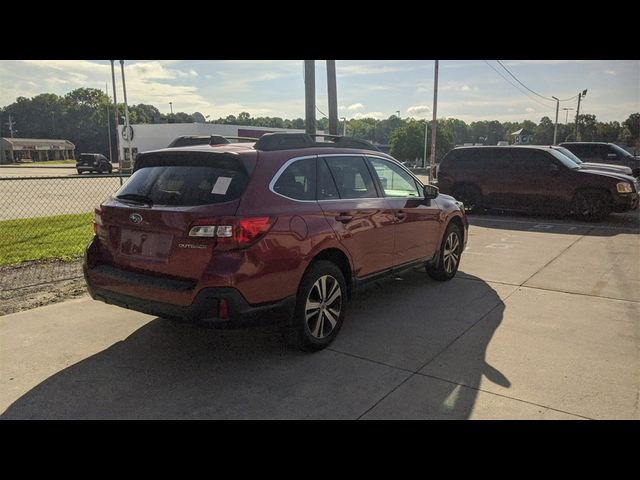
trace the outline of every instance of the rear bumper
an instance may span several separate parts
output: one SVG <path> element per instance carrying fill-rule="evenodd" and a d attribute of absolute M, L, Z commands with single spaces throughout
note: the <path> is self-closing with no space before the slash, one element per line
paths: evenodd
<path fill-rule="evenodd" d="M 80 171 L 90 171 L 95 169 L 96 167 L 89 165 L 76 165 L 76 169 Z"/>
<path fill-rule="evenodd" d="M 295 306 L 295 295 L 273 302 L 250 305 L 240 291 L 231 287 L 207 287 L 197 290 L 194 282 L 166 279 L 123 270 L 105 264 L 93 265 L 88 259 L 89 249 L 93 246 L 93 241 L 84 252 L 83 272 L 89 294 L 95 300 L 152 315 L 227 327 L 248 326 L 292 316 Z M 194 299 L 187 305 L 180 305 L 165 300 L 172 297 L 167 293 L 174 294 L 172 298 L 179 298 L 184 294 Z M 226 300 L 228 313 L 227 318 L 220 318 L 219 307 L 221 299 Z M 140 291 L 140 287 L 144 287 L 145 298 L 132 293 Z M 113 287 L 120 291 L 114 291 L 109 287 Z"/>
<path fill-rule="evenodd" d="M 92 298 L 99 301 L 151 315 L 207 324 L 212 326 L 231 327 L 249 326 L 273 321 L 291 316 L 295 303 L 295 297 L 291 297 L 278 302 L 262 305 L 249 305 L 238 291 L 232 288 L 206 288 L 200 291 L 191 305 L 187 306 L 182 306 L 139 298 L 115 292 L 99 287 L 93 287 L 87 282 L 87 288 Z M 224 319 L 219 317 L 219 303 L 221 299 L 225 299 L 228 306 L 228 318 Z"/>

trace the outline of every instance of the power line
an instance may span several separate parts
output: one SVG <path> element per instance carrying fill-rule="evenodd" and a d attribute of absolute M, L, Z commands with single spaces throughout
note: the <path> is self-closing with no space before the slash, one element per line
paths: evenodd
<path fill-rule="evenodd" d="M 316 105 L 316 110 L 322 115 L 326 118 L 329 118 L 319 109 Z"/>
<path fill-rule="evenodd" d="M 545 111 L 549 111 L 551 107 L 547 104 L 545 104 L 541 102 L 535 98 L 531 97 L 530 95 L 523 91 L 513 83 L 498 70 L 485 60 L 482 60 L 491 68 L 506 81 L 520 92 L 522 93 L 532 100 L 542 105 L 548 110 Z"/>
<path fill-rule="evenodd" d="M 500 60 L 496 60 L 503 68 L 510 75 L 519 83 L 523 86 L 528 90 L 538 96 L 542 98 L 550 101 L 555 102 L 556 100 L 552 98 L 549 98 L 539 94 L 528 87 L 523 83 L 511 72 L 504 65 Z M 573 99 L 577 98 L 578 95 L 573 96 L 573 97 L 565 99 L 559 99 L 560 102 L 573 100 Z"/>
<path fill-rule="evenodd" d="M 531 92 L 538 96 L 539 97 L 552 102 L 555 102 L 555 100 L 551 98 L 545 97 L 544 96 L 539 94 L 528 87 L 523 83 L 504 66 L 500 60 L 496 60 L 503 68 L 508 73 L 521 85 Z"/>

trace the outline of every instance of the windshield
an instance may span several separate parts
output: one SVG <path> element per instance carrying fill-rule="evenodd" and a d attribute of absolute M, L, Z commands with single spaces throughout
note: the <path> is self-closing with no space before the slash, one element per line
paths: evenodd
<path fill-rule="evenodd" d="M 559 151 L 555 149 L 551 149 L 550 151 L 553 156 L 561 162 L 566 167 L 570 169 L 580 169 L 579 165 L 565 155 Z"/>
<path fill-rule="evenodd" d="M 626 150 L 619 146 L 615 144 L 610 144 L 610 147 L 619 155 L 623 157 L 633 157 L 633 155 Z"/>
<path fill-rule="evenodd" d="M 579 165 L 582 165 L 584 162 L 581 160 L 574 154 L 569 150 L 563 147 L 554 147 L 554 149 L 559 151 L 564 155 L 574 162 Z"/>

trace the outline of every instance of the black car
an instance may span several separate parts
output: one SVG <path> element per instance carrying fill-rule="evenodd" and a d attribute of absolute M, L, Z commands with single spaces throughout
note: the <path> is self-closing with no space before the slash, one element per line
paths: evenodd
<path fill-rule="evenodd" d="M 76 167 L 78 174 L 82 174 L 82 172 L 112 173 L 112 166 L 109 160 L 104 155 L 97 153 L 82 153 L 76 163 Z"/>
<path fill-rule="evenodd" d="M 595 142 L 566 142 L 559 145 L 569 150 L 584 162 L 603 163 L 607 164 L 625 166 L 631 168 L 634 177 L 640 177 L 640 157 L 633 155 L 621 147 L 613 143 Z"/>
<path fill-rule="evenodd" d="M 484 208 L 506 210 L 529 211 L 572 212 L 587 221 L 600 221 L 612 212 L 620 213 L 638 208 L 640 183 L 631 176 L 581 167 L 564 155 L 557 149 L 546 146 L 475 146 L 456 148 L 447 153 L 441 162 L 438 175 L 438 185 L 441 192 L 451 195 L 464 204 L 467 210 L 476 211 Z"/>

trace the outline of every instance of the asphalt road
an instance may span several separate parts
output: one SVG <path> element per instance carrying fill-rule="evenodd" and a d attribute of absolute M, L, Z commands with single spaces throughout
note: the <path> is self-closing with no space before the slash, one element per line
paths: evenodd
<path fill-rule="evenodd" d="M 418 271 L 374 284 L 352 303 L 341 334 L 328 350 L 308 355 L 289 349 L 274 327 L 231 331 L 211 330 L 165 320 L 92 301 L 89 297 L 0 317 L 0 416 L 4 419 L 57 418 L 328 419 L 640 419 L 640 229 L 617 226 L 590 225 L 524 216 L 473 216 L 469 242 L 458 276 L 450 282 L 434 282 Z"/>

